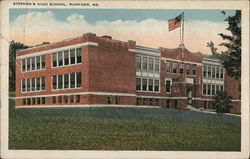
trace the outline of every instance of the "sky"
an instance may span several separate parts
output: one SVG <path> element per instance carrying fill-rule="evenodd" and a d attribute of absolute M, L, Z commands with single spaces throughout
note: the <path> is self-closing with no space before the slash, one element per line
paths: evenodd
<path fill-rule="evenodd" d="M 180 27 L 172 31 L 168 31 L 168 20 L 174 18 L 183 12 L 184 12 L 184 43 L 186 48 L 192 52 L 201 52 L 205 54 L 210 54 L 210 50 L 207 46 L 207 42 L 213 41 L 217 45 L 223 41 L 217 33 L 222 33 L 231 34 L 225 29 L 228 25 L 227 22 L 223 20 L 227 17 L 235 14 L 235 10 L 225 10 L 226 15 L 221 14 L 221 10 L 199 10 L 155 9 L 10 9 L 9 15 L 10 29 L 10 36 L 11 40 L 18 41 L 30 46 L 42 43 L 43 42 L 53 42 L 82 35 L 83 33 L 90 32 L 94 33 L 98 36 L 107 35 L 112 36 L 113 39 L 124 41 L 135 40 L 137 45 L 145 46 L 155 48 L 163 47 L 166 48 L 175 48 L 179 46 L 180 40 Z M 219 50 L 223 50 L 225 49 L 219 46 Z"/>

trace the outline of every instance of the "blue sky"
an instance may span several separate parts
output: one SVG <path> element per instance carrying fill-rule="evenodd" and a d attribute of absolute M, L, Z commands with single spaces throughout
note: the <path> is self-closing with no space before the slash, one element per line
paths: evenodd
<path fill-rule="evenodd" d="M 183 12 L 185 21 L 184 38 L 186 48 L 193 52 L 197 52 L 199 51 L 206 54 L 211 54 L 210 50 L 207 46 L 207 42 L 213 41 L 217 45 L 223 41 L 218 35 L 220 33 L 228 33 L 225 28 L 229 25 L 224 21 L 226 17 L 231 16 L 235 14 L 235 10 L 224 10 L 227 15 L 223 15 L 220 10 L 197 10 L 157 9 L 10 9 L 10 36 L 11 40 L 18 41 L 30 46 L 42 43 L 43 42 L 53 42 L 82 35 L 83 33 L 90 32 L 97 34 L 97 36 L 108 35 L 112 36 L 114 39 L 123 41 L 134 40 L 139 45 L 155 48 L 161 47 L 174 48 L 178 47 L 180 42 L 180 27 L 172 31 L 168 31 L 168 20 L 174 18 Z"/>
<path fill-rule="evenodd" d="M 225 10 L 226 14 L 226 15 L 221 14 L 221 10 L 186 10 L 179 10 L 175 9 L 171 10 L 161 9 L 10 9 L 10 22 L 13 22 L 16 17 L 22 14 L 24 14 L 28 12 L 37 11 L 41 11 L 43 12 L 48 11 L 52 11 L 57 18 L 62 21 L 65 21 L 69 15 L 73 14 L 73 13 L 86 15 L 85 16 L 86 21 L 87 21 L 92 24 L 96 23 L 96 21 L 105 20 L 112 21 L 120 19 L 123 20 L 131 20 L 142 21 L 146 19 L 147 18 L 151 18 L 159 20 L 166 20 L 166 21 L 177 16 L 181 13 L 184 12 L 185 16 L 185 21 L 194 20 L 208 20 L 216 22 L 223 21 L 224 21 L 225 17 L 229 15 L 233 15 L 235 12 L 235 10 Z"/>

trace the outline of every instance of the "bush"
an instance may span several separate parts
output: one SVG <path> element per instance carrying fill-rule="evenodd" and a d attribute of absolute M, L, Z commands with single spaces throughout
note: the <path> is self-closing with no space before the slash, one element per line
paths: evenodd
<path fill-rule="evenodd" d="M 214 100 L 214 108 L 218 114 L 225 113 L 231 112 L 230 111 L 230 110 L 232 107 L 232 97 L 227 95 L 228 94 L 224 91 L 219 91 L 218 93 L 217 91 L 217 95 L 214 98 L 215 102 Z"/>

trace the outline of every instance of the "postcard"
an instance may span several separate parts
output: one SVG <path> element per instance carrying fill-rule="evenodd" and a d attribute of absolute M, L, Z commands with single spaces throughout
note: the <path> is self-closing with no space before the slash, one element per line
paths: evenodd
<path fill-rule="evenodd" d="M 249 158 L 249 27 L 249 1 L 243 1 L 91 1 L 12 1 L 1 1 L 1 53 L 0 57 L 1 89 L 1 157 L 8 158 L 156 158 Z"/>

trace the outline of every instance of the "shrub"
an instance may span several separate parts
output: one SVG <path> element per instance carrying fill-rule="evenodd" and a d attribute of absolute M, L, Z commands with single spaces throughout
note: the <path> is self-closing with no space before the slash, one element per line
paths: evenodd
<path fill-rule="evenodd" d="M 214 108 L 218 114 L 225 113 L 231 112 L 230 111 L 230 110 L 232 107 L 232 102 L 231 98 L 232 99 L 230 95 L 229 97 L 225 91 L 219 91 L 215 97 L 214 95 Z"/>

